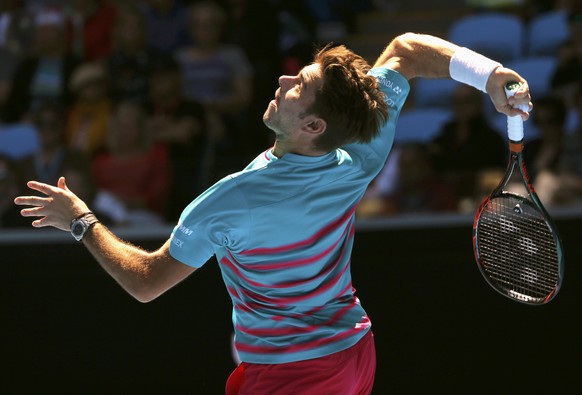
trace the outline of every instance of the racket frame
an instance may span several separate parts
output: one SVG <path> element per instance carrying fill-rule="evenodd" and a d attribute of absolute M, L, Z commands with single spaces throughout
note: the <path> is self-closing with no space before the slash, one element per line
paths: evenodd
<path fill-rule="evenodd" d="M 481 273 L 491 287 L 501 294 L 513 300 L 530 305 L 537 305 L 546 304 L 555 297 L 561 287 L 564 275 L 564 260 L 563 245 L 556 227 L 552 219 L 544 207 L 536 192 L 523 160 L 523 149 L 524 145 L 523 134 L 523 121 L 519 117 L 508 117 L 508 128 L 510 157 L 504 176 L 492 193 L 483 200 L 475 215 L 473 225 L 473 248 L 475 259 Z M 551 230 L 551 234 L 555 242 L 558 262 L 558 274 L 556 283 L 552 291 L 544 297 L 538 298 L 533 298 L 504 287 L 500 286 L 498 282 L 493 281 L 485 269 L 479 247 L 478 232 L 479 224 L 482 212 L 488 205 L 490 201 L 499 197 L 508 197 L 533 206 L 541 212 L 547 227 Z M 517 168 L 527 192 L 527 197 L 505 190 Z M 520 87 L 519 83 L 511 82 L 506 85 L 506 92 L 508 97 L 514 94 Z"/>
<path fill-rule="evenodd" d="M 484 199 L 478 209 L 474 218 L 473 229 L 473 247 L 475 259 L 482 275 L 491 287 L 501 294 L 511 299 L 525 304 L 534 305 L 546 304 L 555 297 L 561 286 L 564 272 L 562 243 L 558 233 L 557 228 L 541 202 L 536 192 L 525 167 L 522 153 L 523 149 L 523 141 L 517 142 L 509 140 L 510 152 L 510 159 L 504 177 L 490 195 Z M 535 299 L 504 287 L 501 287 L 499 283 L 492 280 L 486 269 L 480 252 L 478 236 L 478 229 L 482 211 L 487 207 L 491 200 L 500 197 L 508 197 L 525 204 L 533 206 L 542 213 L 547 226 L 551 229 L 551 233 L 556 245 L 556 249 L 558 256 L 558 275 L 556 284 L 553 290 L 546 297 Z M 522 178 L 525 182 L 527 193 L 527 197 L 505 190 L 505 188 L 510 181 L 517 167 Z"/>

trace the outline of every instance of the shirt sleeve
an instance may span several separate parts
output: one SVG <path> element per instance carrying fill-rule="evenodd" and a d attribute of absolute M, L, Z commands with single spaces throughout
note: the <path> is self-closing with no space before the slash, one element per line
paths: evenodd
<path fill-rule="evenodd" d="M 219 248 L 224 248 L 236 251 L 243 250 L 247 242 L 249 233 L 251 215 L 243 195 L 237 186 L 235 179 L 227 176 L 203 193 L 185 208 L 178 223 L 174 229 L 171 236 L 170 255 L 183 263 L 196 268 L 200 268 L 216 253 Z"/>
<path fill-rule="evenodd" d="M 385 97 L 388 107 L 389 113 L 387 122 L 381 127 L 379 135 L 368 143 L 362 143 L 350 144 L 343 147 L 355 161 L 359 159 L 366 172 L 374 175 L 378 173 L 384 165 L 393 143 L 394 139 L 397 120 L 410 90 L 410 86 L 406 78 L 397 72 L 387 68 L 382 67 L 371 69 L 368 74 L 373 76 L 378 80 L 379 86 Z"/>

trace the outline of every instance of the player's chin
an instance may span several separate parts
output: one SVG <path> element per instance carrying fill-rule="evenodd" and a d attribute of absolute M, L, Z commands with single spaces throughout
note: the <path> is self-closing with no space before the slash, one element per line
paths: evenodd
<path fill-rule="evenodd" d="M 263 115 L 263 122 L 268 126 L 272 125 L 274 123 L 275 113 L 275 107 L 269 105 L 265 111 Z"/>

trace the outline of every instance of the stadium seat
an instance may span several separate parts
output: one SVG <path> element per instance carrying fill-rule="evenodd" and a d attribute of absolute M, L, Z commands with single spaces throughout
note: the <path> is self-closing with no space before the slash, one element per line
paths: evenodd
<path fill-rule="evenodd" d="M 35 128 L 29 125 L 19 123 L 19 124 L 0 125 L 0 153 L 1 153 L 15 160 L 18 160 L 24 157 L 32 154 L 38 150 L 39 146 L 39 139 Z"/>
<path fill-rule="evenodd" d="M 497 12 L 473 14 L 462 18 L 452 24 L 448 33 L 448 39 L 455 44 L 467 47 L 482 54 L 502 63 L 506 63 L 515 59 L 522 57 L 524 54 L 526 26 L 518 16 L 510 14 Z"/>
<path fill-rule="evenodd" d="M 532 19 L 529 23 L 526 34 L 527 48 L 527 56 L 556 56 L 561 45 L 569 39 L 570 35 L 567 19 L 567 14 L 565 10 L 559 10 L 542 14 Z"/>
<path fill-rule="evenodd" d="M 413 101 L 416 108 L 435 108 L 450 109 L 452 105 L 452 99 L 454 91 L 460 83 L 450 79 L 432 79 L 420 78 L 415 81 L 412 89 Z"/>
<path fill-rule="evenodd" d="M 451 117 L 451 112 L 443 109 L 429 108 L 415 108 L 401 113 L 396 126 L 395 142 L 401 143 L 406 142 L 418 142 L 425 143 L 431 141 L 440 131 L 442 127 Z"/>
<path fill-rule="evenodd" d="M 557 58 L 550 56 L 545 56 L 541 57 L 536 57 L 520 58 L 506 64 L 506 66 L 516 71 L 525 78 L 528 82 L 532 96 L 535 99 L 549 94 L 551 90 L 551 80 L 557 65 Z"/>

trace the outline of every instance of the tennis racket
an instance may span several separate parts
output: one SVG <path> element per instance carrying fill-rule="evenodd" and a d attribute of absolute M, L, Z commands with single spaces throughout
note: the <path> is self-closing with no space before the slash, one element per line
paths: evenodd
<path fill-rule="evenodd" d="M 473 246 L 475 258 L 481 273 L 492 288 L 505 296 L 520 302 L 533 305 L 545 304 L 554 298 L 559 290 L 563 279 L 564 265 L 563 248 L 557 229 L 539 199 L 529 178 L 523 159 L 523 121 L 520 116 L 508 117 L 508 129 L 510 156 L 505 175 L 497 187 L 482 203 L 476 213 L 473 226 Z M 505 190 L 510 180 L 523 183 L 526 191 L 525 196 Z M 509 98 L 522 87 L 518 82 L 511 82 L 504 87 Z M 528 108 L 520 108 L 527 112 Z"/>

